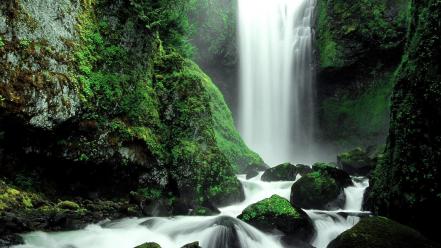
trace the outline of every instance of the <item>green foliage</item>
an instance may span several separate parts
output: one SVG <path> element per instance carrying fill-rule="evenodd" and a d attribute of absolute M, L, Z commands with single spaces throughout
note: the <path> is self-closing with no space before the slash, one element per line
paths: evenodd
<path fill-rule="evenodd" d="M 161 38 L 166 45 L 166 48 L 173 48 L 178 50 L 183 56 L 191 56 L 193 52 L 193 48 L 188 41 L 188 37 L 191 33 L 191 26 L 188 18 L 188 14 L 193 7 L 195 0 L 130 0 L 130 5 L 132 6 L 134 11 L 143 22 L 148 30 L 153 33 L 158 32 Z"/>
<path fill-rule="evenodd" d="M 202 202 L 209 198 L 218 204 L 234 195 L 238 195 L 241 189 L 241 185 L 235 177 L 233 168 L 218 145 L 215 134 L 216 121 L 213 117 L 215 113 L 211 106 L 212 97 L 210 91 L 214 87 L 210 79 L 192 62 L 175 53 L 161 55 L 155 62 L 155 88 L 161 103 L 161 120 L 169 128 L 164 134 L 164 139 L 171 152 L 168 163 L 172 166 L 172 175 L 179 181 L 183 182 L 182 189 L 188 188 L 195 193 L 197 199 Z"/>
<path fill-rule="evenodd" d="M 405 35 L 404 31 L 407 25 L 407 19 L 408 0 L 403 0 L 391 2 L 376 0 L 347 1 L 341 0 L 320 0 L 318 3 L 318 17 L 317 30 L 318 44 L 320 55 L 320 64 L 321 68 L 338 68 L 352 65 L 357 59 L 366 59 L 357 57 L 373 50 L 385 51 L 396 48 L 403 45 Z M 396 17 L 391 20 L 390 15 Z"/>
<path fill-rule="evenodd" d="M 2 49 L 5 45 L 3 38 L 3 37 L 0 36 L 0 49 Z"/>
<path fill-rule="evenodd" d="M 200 61 L 204 63 L 209 63 L 214 60 L 218 66 L 233 66 L 237 63 L 236 53 L 236 33 L 237 25 L 236 21 L 237 3 L 236 1 L 222 0 L 196 0 L 194 5 L 196 5 L 190 13 L 190 19 L 194 28 L 194 31 L 192 37 L 192 43 L 197 47 L 196 56 L 196 61 Z"/>

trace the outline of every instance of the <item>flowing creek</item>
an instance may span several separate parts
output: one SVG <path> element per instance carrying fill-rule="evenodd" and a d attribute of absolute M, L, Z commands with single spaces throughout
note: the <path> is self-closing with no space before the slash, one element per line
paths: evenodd
<path fill-rule="evenodd" d="M 164 248 L 178 248 L 188 243 L 199 241 L 201 246 L 205 248 L 220 248 L 227 247 L 272 248 L 283 247 L 277 235 L 264 233 L 236 218 L 248 205 L 277 194 L 288 199 L 293 181 L 283 182 L 264 182 L 260 180 L 262 173 L 257 177 L 247 180 L 243 174 L 238 176 L 244 187 L 246 200 L 240 203 L 220 209 L 222 214 L 216 216 L 202 217 L 196 217 L 180 216 L 167 218 L 163 217 L 139 218 L 129 218 L 116 221 L 103 221 L 102 223 L 89 225 L 84 230 L 51 233 L 35 232 L 24 235 L 25 244 L 14 248 L 131 248 L 146 242 L 157 242 Z M 368 180 L 363 178 L 353 178 L 354 186 L 345 189 L 346 201 L 345 209 L 333 211 L 311 210 L 305 210 L 314 223 L 317 235 L 311 244 L 318 248 L 325 248 L 327 244 L 344 231 L 350 228 L 359 221 L 358 215 L 367 213 L 360 211 L 364 192 L 368 185 Z"/>

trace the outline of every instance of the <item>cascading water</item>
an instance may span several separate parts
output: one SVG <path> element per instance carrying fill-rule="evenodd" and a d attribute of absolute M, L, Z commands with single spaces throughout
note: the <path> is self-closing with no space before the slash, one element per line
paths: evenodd
<path fill-rule="evenodd" d="M 239 0 L 239 24 L 240 78 L 241 83 L 240 96 L 239 129 L 246 143 L 263 157 L 270 164 L 277 164 L 282 162 L 291 161 L 306 163 L 312 162 L 314 150 L 314 84 L 312 66 L 312 49 L 313 33 L 312 28 L 315 0 Z"/>
<path fill-rule="evenodd" d="M 145 218 L 141 219 L 135 218 L 90 225 L 83 230 L 75 231 L 51 233 L 35 232 L 24 235 L 25 243 L 14 248 L 132 248 L 145 242 L 156 242 L 165 248 L 176 248 L 195 241 L 199 241 L 201 246 L 205 248 L 252 247 L 259 248 L 283 248 L 278 236 L 262 232 L 236 218 L 248 205 L 269 197 L 276 194 L 289 199 L 291 187 L 294 181 L 278 182 L 261 182 L 261 174 L 253 179 L 246 180 L 244 175 L 239 176 L 239 180 L 243 183 L 246 198 L 244 202 L 220 209 L 222 213 L 218 216 L 200 217 L 194 217 L 182 216 L 166 218 L 162 217 Z M 326 248 L 327 244 L 342 232 L 350 228 L 358 222 L 358 215 L 367 213 L 360 212 L 361 203 L 364 191 L 368 185 L 367 179 L 357 179 L 354 186 L 345 189 L 348 209 L 332 211 L 312 210 L 305 210 L 313 221 L 318 234 L 312 244 L 317 248 Z"/>

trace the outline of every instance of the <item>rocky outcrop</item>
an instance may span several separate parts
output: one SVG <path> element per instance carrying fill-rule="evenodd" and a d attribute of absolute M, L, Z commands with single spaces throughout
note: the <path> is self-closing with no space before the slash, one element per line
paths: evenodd
<path fill-rule="evenodd" d="M 393 87 L 392 79 L 394 70 L 398 67 L 405 44 L 409 5 L 411 1 L 406 0 L 394 1 L 368 0 L 356 1 L 334 0 L 319 0 L 317 4 L 316 43 L 318 64 L 317 65 L 318 100 L 321 134 L 322 138 L 337 145 L 343 149 L 347 149 L 356 146 L 365 146 L 384 143 L 386 138 L 389 124 L 389 112 L 390 98 Z"/>
<path fill-rule="evenodd" d="M 440 67 L 441 55 L 440 48 L 441 44 L 439 33 L 433 31 L 441 29 L 440 22 L 441 0 L 426 0 L 424 1 L 412 1 L 411 16 L 411 22 L 406 50 L 399 68 L 396 72 L 394 93 L 392 98 L 391 115 L 391 126 L 383 162 L 379 164 L 373 175 L 372 186 L 369 196 L 368 204 L 374 212 L 388 217 L 415 228 L 430 238 L 440 241 L 440 236 L 431 226 L 436 225 L 441 217 L 438 210 L 441 206 L 441 197 L 439 161 L 441 161 L 441 132 L 439 128 L 441 121 L 440 101 L 441 97 L 440 89 L 441 73 Z"/>
<path fill-rule="evenodd" d="M 59 199 L 79 197 L 83 200 L 95 201 L 120 198 L 125 205 L 130 200 L 128 213 L 153 214 L 151 203 L 165 202 L 166 213 L 203 214 L 218 211 L 214 205 L 223 205 L 242 200 L 244 196 L 242 187 L 235 174 L 264 163 L 259 156 L 247 148 L 234 127 L 232 116 L 218 88 L 186 55 L 182 26 L 173 30 L 163 25 L 182 22 L 170 19 L 169 11 L 184 11 L 182 2 L 164 7 L 162 3 L 154 6 L 143 1 L 47 1 L 43 3 L 32 1 L 3 1 L 0 6 L 0 76 L 0 176 L 6 178 L 9 184 L 21 190 L 31 189 L 46 194 L 50 205 L 56 207 Z M 58 208 L 75 212 L 76 205 L 64 201 Z M 186 13 L 181 13 L 178 18 L 188 18 Z M 160 20 L 152 24 L 151 19 Z"/>
<path fill-rule="evenodd" d="M 430 241 L 420 234 L 420 233 L 413 229 L 382 217 L 369 217 L 367 218 L 363 218 L 359 223 L 349 230 L 344 232 L 328 245 L 328 248 L 351 248 L 355 247 L 360 248 L 370 248 L 374 247 L 379 248 L 411 248 L 415 247 L 428 248 L 435 248 L 440 246 Z"/>

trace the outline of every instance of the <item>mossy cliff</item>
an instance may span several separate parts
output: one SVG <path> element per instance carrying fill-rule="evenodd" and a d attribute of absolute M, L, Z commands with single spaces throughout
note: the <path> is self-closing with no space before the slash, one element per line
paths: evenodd
<path fill-rule="evenodd" d="M 194 6 L 192 1 L 88 1 L 29 1 L 13 0 L 0 3 L 0 145 L 0 174 L 8 184 L 34 192 L 43 192 L 50 201 L 65 198 L 79 197 L 93 200 L 116 199 L 126 202 L 131 194 L 131 203 L 138 204 L 140 199 L 166 199 L 170 206 L 179 202 L 185 209 L 231 203 L 243 197 L 242 187 L 234 174 L 263 163 L 260 157 L 246 147 L 234 127 L 232 116 L 220 92 L 207 75 L 189 59 L 192 49 L 187 36 L 191 27 L 187 16 Z M 137 212 L 137 206 L 131 206 L 128 212 Z"/>
<path fill-rule="evenodd" d="M 440 107 L 441 95 L 440 85 L 441 79 L 441 72 L 439 62 L 441 58 L 440 48 L 441 46 L 440 27 L 441 0 L 425 0 L 423 1 L 412 1 L 411 10 L 411 18 L 406 49 L 400 66 L 395 75 L 394 81 L 395 85 L 392 99 L 391 116 L 391 126 L 384 160 L 377 168 L 373 177 L 372 187 L 369 197 L 369 204 L 374 212 L 391 218 L 416 228 L 433 239 L 440 240 L 439 236 L 432 226 L 437 224 L 440 219 L 441 196 L 440 187 L 441 177 L 439 163 L 441 159 L 441 132 L 439 128 L 441 124 L 441 111 Z"/>
<path fill-rule="evenodd" d="M 387 132 L 389 121 L 389 112 L 390 98 L 393 86 L 392 80 L 393 74 L 399 63 L 406 39 L 406 32 L 408 20 L 409 0 L 386 1 L 372 0 L 354 1 L 332 0 L 320 0 L 317 4 L 316 39 L 318 79 L 318 101 L 320 124 L 322 131 L 322 138 L 326 141 L 332 142 L 343 148 L 351 148 L 358 145 L 369 145 L 384 142 Z"/>

